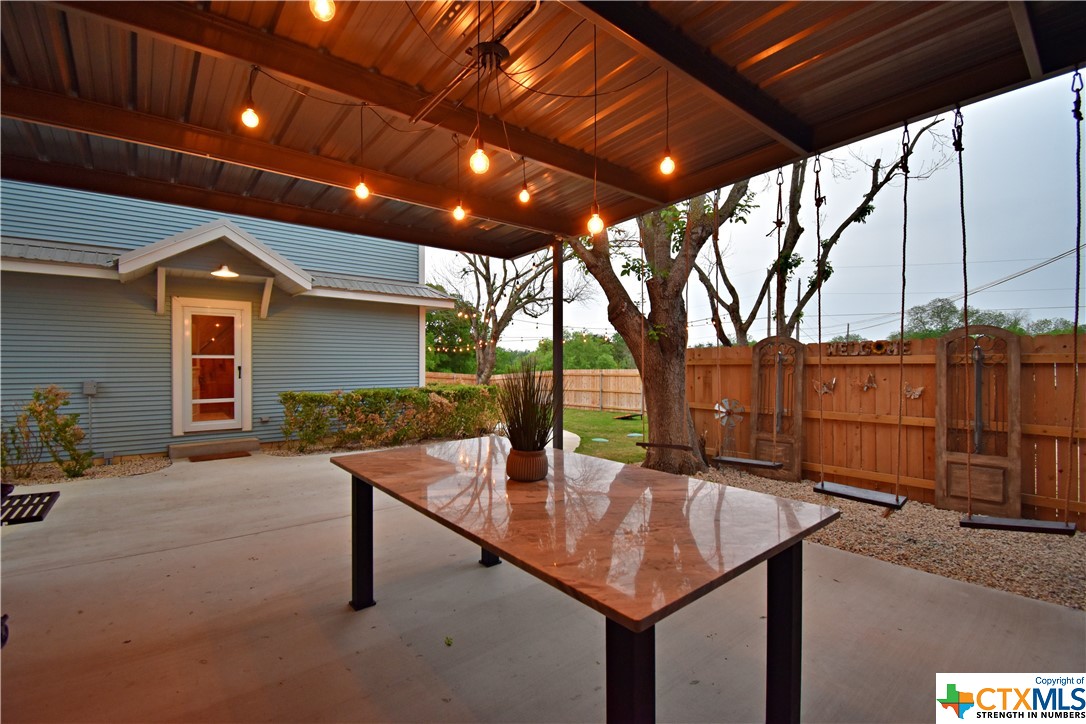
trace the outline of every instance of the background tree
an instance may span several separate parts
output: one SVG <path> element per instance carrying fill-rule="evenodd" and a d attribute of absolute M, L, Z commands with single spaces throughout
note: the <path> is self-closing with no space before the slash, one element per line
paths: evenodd
<path fill-rule="evenodd" d="M 454 294 L 455 309 L 427 311 L 426 334 L 427 349 L 426 356 L 426 367 L 428 371 L 466 374 L 475 372 L 475 363 L 474 340 L 471 327 L 471 317 L 477 312 Z M 441 285 L 430 284 L 432 288 L 442 292 L 447 292 Z"/>
<path fill-rule="evenodd" d="M 585 332 L 566 330 L 564 334 L 563 361 L 564 369 L 630 369 L 634 367 L 633 358 L 623 340 L 617 334 L 613 337 Z M 540 340 L 537 350 L 533 352 L 538 368 L 548 370 L 553 369 L 553 342 L 549 339 Z"/>
<path fill-rule="evenodd" d="M 547 250 L 513 260 L 503 260 L 485 256 L 461 253 L 458 258 L 463 263 L 458 269 L 445 271 L 437 275 L 441 284 L 476 311 L 469 321 L 474 348 L 476 382 L 482 384 L 488 383 L 495 370 L 499 339 L 518 314 L 537 319 L 550 310 L 553 299 L 550 282 L 553 265 L 552 250 Z M 567 273 L 562 297 L 566 303 L 588 299 L 592 290 L 584 273 Z M 573 258 L 572 252 L 563 254 L 563 263 Z"/>
<path fill-rule="evenodd" d="M 683 205 L 649 213 L 637 219 L 638 238 L 630 238 L 616 227 L 590 238 L 574 238 L 568 242 L 602 288 L 608 300 L 608 319 L 630 349 L 641 376 L 646 414 L 653 443 L 684 446 L 690 449 L 654 446 L 647 448 L 645 467 L 687 475 L 705 469 L 706 465 L 686 401 L 687 308 L 682 297 L 696 257 L 717 227 L 738 212 L 749 187 L 745 181 L 733 186 L 723 202 L 700 195 Z M 632 275 L 644 282 L 648 306 L 644 312 L 634 303 L 619 276 Z"/>
<path fill-rule="evenodd" d="M 874 211 L 874 199 L 894 178 L 900 176 L 903 161 L 907 162 L 912 156 L 918 142 L 940 120 L 936 119 L 919 130 L 902 151 L 902 155 L 885 170 L 879 158 L 869 165 L 870 183 L 865 193 L 828 237 L 820 241 L 818 257 L 815 261 L 815 271 L 806 281 L 804 290 L 789 313 L 788 286 L 804 259 L 797 251 L 799 242 L 805 231 L 800 219 L 808 162 L 802 159 L 792 165 L 790 182 L 785 197 L 783 172 L 777 172 L 783 225 L 779 255 L 774 248 L 774 259 L 768 268 L 756 297 L 748 310 L 744 311 L 739 294 L 729 275 L 721 247 L 719 229 L 714 235 L 710 248 L 711 262 L 704 267 L 699 263 L 694 266 L 697 275 L 709 298 L 711 318 L 719 343 L 724 346 L 749 344 L 751 332 L 768 297 L 772 297 L 774 328 L 775 335 L 793 336 L 806 306 L 816 294 L 819 286 L 819 265 L 822 269 L 821 284 L 828 280 L 834 271 L 828 257 L 845 232 L 854 225 L 864 223 Z M 909 178 L 926 178 L 943 165 L 947 159 L 943 158 L 922 169 L 913 169 Z M 747 211 L 755 206 L 752 194 L 743 199 L 739 214 L 729 220 L 745 223 Z M 734 340 L 725 333 L 723 315 L 727 316 L 734 333 Z M 775 246 L 777 233 L 774 228 L 769 234 Z M 713 276 L 725 287 L 720 290 Z M 814 213 L 826 213 L 817 208 Z"/>
<path fill-rule="evenodd" d="M 936 298 L 926 303 L 909 308 L 906 313 L 905 335 L 906 339 L 936 338 L 940 337 L 955 329 L 962 327 L 964 322 L 962 309 L 952 298 Z M 998 310 L 987 310 L 969 307 L 970 325 L 986 325 L 999 327 L 1021 334 L 1045 333 L 1031 331 L 1027 313 L 1021 310 L 1006 312 Z M 1073 323 L 1066 320 L 1040 320 L 1043 324 L 1033 329 L 1042 329 L 1051 324 L 1054 329 L 1059 322 L 1066 322 L 1066 332 L 1073 332 Z M 896 338 L 896 332 L 891 338 Z"/>

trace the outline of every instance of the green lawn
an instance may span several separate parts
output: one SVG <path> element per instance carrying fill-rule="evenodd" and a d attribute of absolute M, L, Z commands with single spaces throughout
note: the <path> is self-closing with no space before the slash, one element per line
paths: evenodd
<path fill-rule="evenodd" d="M 647 425 L 643 431 L 641 418 L 626 420 L 616 420 L 615 417 L 624 413 L 609 411 L 592 411 L 566 408 L 564 411 L 563 428 L 580 436 L 582 442 L 575 452 L 620 462 L 638 464 L 644 461 L 645 449 L 636 446 L 636 442 L 646 440 L 640 434 L 648 435 Z M 591 438 L 604 438 L 608 442 L 596 442 Z M 634 433 L 639 435 L 635 437 L 628 437 Z"/>

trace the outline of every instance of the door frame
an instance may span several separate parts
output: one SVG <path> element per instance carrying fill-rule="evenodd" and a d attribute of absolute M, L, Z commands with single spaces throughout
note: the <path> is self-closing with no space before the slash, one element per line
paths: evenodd
<path fill-rule="evenodd" d="M 244 301 L 179 297 L 171 297 L 172 434 L 176 436 L 229 430 L 252 431 L 252 374 L 251 370 L 252 350 L 252 303 Z M 241 368 L 240 392 L 237 403 L 240 414 L 240 425 L 221 429 L 198 427 L 200 423 L 192 423 L 192 405 L 185 400 L 191 400 L 191 362 L 186 351 L 191 332 L 185 322 L 188 315 L 193 313 L 214 314 L 240 314 L 235 337 L 235 350 L 237 363 Z"/>

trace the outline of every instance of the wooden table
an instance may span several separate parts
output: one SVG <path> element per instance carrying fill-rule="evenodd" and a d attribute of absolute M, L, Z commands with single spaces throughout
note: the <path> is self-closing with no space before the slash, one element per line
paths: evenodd
<path fill-rule="evenodd" d="M 493 436 L 335 457 L 331 462 L 352 474 L 352 607 L 357 610 L 373 605 L 373 488 L 377 488 L 481 546 L 484 566 L 504 559 L 606 616 L 607 719 L 615 723 L 655 720 L 655 623 L 764 561 L 768 561 L 767 662 L 767 721 L 799 721 L 802 599 L 802 539 L 840 516 L 834 509 L 558 450 L 548 451 L 550 467 L 546 482 L 518 483 L 506 480 L 504 465 L 509 443 L 504 438 Z"/>

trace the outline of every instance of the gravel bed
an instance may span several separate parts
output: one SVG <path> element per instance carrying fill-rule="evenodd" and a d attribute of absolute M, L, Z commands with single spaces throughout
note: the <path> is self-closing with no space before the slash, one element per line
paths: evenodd
<path fill-rule="evenodd" d="M 797 483 L 775 481 L 740 471 L 714 470 L 701 476 L 710 480 L 781 497 L 832 506 L 843 513 L 838 520 L 809 537 L 810 541 L 943 576 L 1077 609 L 1086 609 L 1086 536 L 1081 530 L 1074 537 L 959 528 L 960 514 L 910 500 L 902 510 L 885 516 L 886 508 L 815 494 L 811 482 Z"/>
<path fill-rule="evenodd" d="M 146 474 L 157 471 L 169 466 L 172 462 L 166 457 L 155 457 L 151 458 L 135 459 L 108 465 L 98 465 L 87 470 L 83 476 L 74 478 L 66 478 L 56 463 L 44 463 L 37 465 L 32 475 L 25 478 L 13 478 L 5 477 L 4 481 L 19 486 L 45 485 L 77 483 L 91 479 L 121 477 Z"/>

